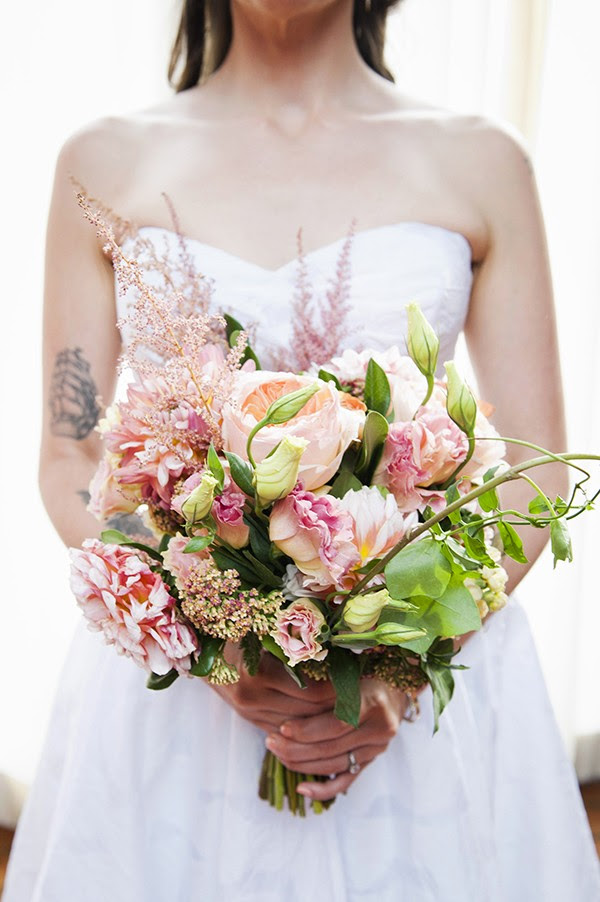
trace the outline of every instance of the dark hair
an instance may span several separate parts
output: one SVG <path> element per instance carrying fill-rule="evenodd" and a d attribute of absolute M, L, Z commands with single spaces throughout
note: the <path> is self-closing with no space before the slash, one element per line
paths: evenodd
<path fill-rule="evenodd" d="M 184 0 L 181 17 L 172 50 L 168 70 L 169 83 L 179 92 L 195 86 L 219 68 L 228 53 L 232 38 L 232 21 L 230 0 Z M 354 0 L 353 27 L 357 47 L 365 62 L 376 72 L 390 81 L 395 80 L 384 62 L 384 48 L 386 21 L 389 10 L 398 4 L 399 0 Z"/>

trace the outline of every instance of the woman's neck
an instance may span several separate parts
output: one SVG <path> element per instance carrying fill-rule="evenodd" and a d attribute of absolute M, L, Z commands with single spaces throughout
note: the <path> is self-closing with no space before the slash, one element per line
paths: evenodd
<path fill-rule="evenodd" d="M 233 41 L 224 63 L 210 79 L 210 90 L 226 98 L 230 112 L 235 105 L 246 114 L 277 119 L 281 114 L 284 118 L 291 112 L 310 119 L 332 109 L 357 109 L 365 92 L 372 94 L 375 82 L 382 81 L 364 62 L 355 43 L 352 25 L 352 2 L 345 0 L 330 3 L 318 9 L 297 13 L 267 11 L 232 1 Z"/>

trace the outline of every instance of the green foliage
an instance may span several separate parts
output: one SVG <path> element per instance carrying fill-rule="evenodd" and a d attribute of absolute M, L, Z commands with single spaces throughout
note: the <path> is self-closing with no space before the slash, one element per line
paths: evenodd
<path fill-rule="evenodd" d="M 149 675 L 146 684 L 147 688 L 153 690 L 160 690 L 168 688 L 178 677 L 179 675 L 174 668 L 165 674 L 157 674 L 153 672 Z"/>
<path fill-rule="evenodd" d="M 528 560 L 524 553 L 522 540 L 512 525 L 503 521 L 499 521 L 497 525 L 499 533 L 505 553 L 519 563 L 527 563 Z"/>
<path fill-rule="evenodd" d="M 343 391 L 342 385 L 340 383 L 338 378 L 333 374 L 323 369 L 319 369 L 318 378 L 325 382 L 332 381 L 336 387 L 339 391 Z"/>
<path fill-rule="evenodd" d="M 207 457 L 207 465 L 209 470 L 217 481 L 217 489 L 220 493 L 224 488 L 225 473 L 222 464 L 215 450 L 213 443 L 211 442 L 209 446 Z"/>
<path fill-rule="evenodd" d="M 245 332 L 244 328 L 240 322 L 229 314 L 224 314 L 224 318 L 226 323 L 226 336 L 230 347 L 234 347 L 241 332 Z M 247 342 L 243 357 L 241 359 L 241 364 L 245 363 L 248 359 L 254 362 L 257 369 L 261 369 L 260 363 L 256 355 Z"/>
<path fill-rule="evenodd" d="M 355 475 L 365 484 L 370 484 L 374 472 L 378 464 L 389 429 L 389 425 L 385 417 L 380 412 L 369 411 L 365 420 L 361 446 L 355 469 Z"/>
<path fill-rule="evenodd" d="M 359 721 L 361 700 L 360 691 L 360 674 L 361 668 L 359 656 L 346 650 L 333 647 L 329 652 L 327 658 L 331 681 L 336 693 L 336 701 L 334 712 L 338 719 L 348 723 L 354 727 L 358 727 Z"/>
<path fill-rule="evenodd" d="M 571 540 L 567 525 L 563 520 L 556 519 L 551 521 L 550 526 L 550 531 L 551 547 L 555 568 L 558 561 L 564 561 L 571 562 L 573 559 L 573 553 Z"/>
<path fill-rule="evenodd" d="M 201 652 L 196 661 L 190 669 L 189 674 L 200 677 L 206 677 L 210 674 L 216 658 L 221 652 L 225 644 L 224 640 L 213 637 L 203 637 L 201 641 Z"/>
<path fill-rule="evenodd" d="M 418 595 L 437 599 L 443 594 L 450 580 L 452 567 L 442 550 L 439 542 L 432 538 L 425 538 L 408 545 L 395 555 L 385 568 L 386 584 L 391 596 L 397 599 L 403 599 Z"/>
<path fill-rule="evenodd" d="M 196 536 L 191 538 L 183 550 L 183 553 L 195 553 L 206 549 L 214 539 L 214 534 L 209 534 L 204 536 Z"/>
<path fill-rule="evenodd" d="M 391 401 L 391 392 L 388 378 L 384 370 L 371 358 L 368 363 L 365 381 L 364 394 L 364 400 L 368 410 L 377 412 L 384 417 L 387 417 Z"/>
<path fill-rule="evenodd" d="M 240 643 L 244 664 L 249 675 L 254 677 L 258 672 L 262 648 L 261 642 L 254 632 L 250 631 L 242 638 Z"/>
<path fill-rule="evenodd" d="M 254 497 L 255 493 L 253 482 L 253 472 L 249 464 L 233 452 L 225 452 L 225 456 L 229 462 L 231 477 L 235 483 L 244 493 L 250 497 Z"/>
<path fill-rule="evenodd" d="M 107 544 L 116 544 L 128 546 L 144 552 L 155 560 L 162 563 L 162 556 L 157 550 L 143 543 L 133 540 L 125 534 L 118 530 L 114 529 L 108 529 L 101 532 L 101 540 Z"/>

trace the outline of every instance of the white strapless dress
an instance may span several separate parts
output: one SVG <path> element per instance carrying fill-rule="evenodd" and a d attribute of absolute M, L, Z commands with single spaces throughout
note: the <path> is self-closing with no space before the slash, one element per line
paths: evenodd
<path fill-rule="evenodd" d="M 544 685 L 524 611 L 513 596 L 506 610 L 490 619 L 460 654 L 469 669 L 456 674 L 456 693 L 433 738 L 430 696 L 425 693 L 421 720 L 403 724 L 388 749 L 325 814 L 301 819 L 271 809 L 257 797 L 257 778 L 264 750 L 264 734 L 236 715 L 207 685 L 196 679 L 180 679 L 165 693 L 147 691 L 143 672 L 80 626 L 66 663 L 39 771 L 16 835 L 4 902 L 366 902 L 599 902 L 600 882 L 597 860 L 575 776 L 560 739 Z M 464 236 L 429 224 L 406 222 L 356 233 L 353 249 L 351 346 L 382 348 L 404 341 L 404 303 L 417 299 L 442 339 L 441 360 L 450 359 L 468 309 L 472 277 L 470 247 Z M 196 241 L 187 242 L 201 270 L 215 279 L 215 301 L 243 322 L 257 321 L 261 329 L 257 349 L 267 363 L 269 348 L 289 342 L 289 303 L 296 269 L 293 261 L 273 272 Z M 331 278 L 341 241 L 306 255 L 314 288 L 323 289 Z M 144 227 L 144 236 L 177 247 L 175 236 L 163 229 Z"/>

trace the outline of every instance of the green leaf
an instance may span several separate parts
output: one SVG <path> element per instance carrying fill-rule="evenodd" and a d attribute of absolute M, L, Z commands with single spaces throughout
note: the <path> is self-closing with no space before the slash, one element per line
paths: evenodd
<path fill-rule="evenodd" d="M 246 336 L 246 343 L 243 354 L 240 360 L 240 365 L 242 365 L 249 360 L 252 360 L 255 364 L 257 370 L 261 369 L 260 363 L 255 353 L 249 344 Z M 235 330 L 231 335 L 229 339 L 230 346 L 234 347 L 236 344 L 240 334 L 240 330 Z"/>
<path fill-rule="evenodd" d="M 439 719 L 443 711 L 452 698 L 454 687 L 454 678 L 452 670 L 429 659 L 421 662 L 421 666 L 427 676 L 432 689 L 433 697 L 434 719 L 434 734 L 439 730 Z"/>
<path fill-rule="evenodd" d="M 253 553 L 258 560 L 265 564 L 272 564 L 272 544 L 266 531 L 261 528 L 255 519 L 251 516 L 244 514 L 244 521 L 249 528 L 250 545 Z"/>
<path fill-rule="evenodd" d="M 162 563 L 162 556 L 157 550 L 143 543 L 133 540 L 125 534 L 118 530 L 114 529 L 108 529 L 101 532 L 101 540 L 107 544 L 115 544 L 126 545 L 130 547 L 135 548 L 144 552 L 154 559 Z"/>
<path fill-rule="evenodd" d="M 336 703 L 333 711 L 337 718 L 357 728 L 359 723 L 361 701 L 360 690 L 360 663 L 359 656 L 350 651 L 335 647 L 330 649 L 327 658 L 327 662 L 329 666 L 330 677 L 336 693 Z"/>
<path fill-rule="evenodd" d="M 265 635 L 260 640 L 263 647 L 266 651 L 270 653 L 285 665 L 289 666 L 289 662 L 287 657 L 284 652 L 270 635 Z"/>
<path fill-rule="evenodd" d="M 478 561 L 487 566 L 494 566 L 494 562 L 489 555 L 484 541 L 477 536 L 471 535 L 465 530 L 461 533 L 461 537 L 464 543 L 465 549 L 469 557 Z"/>
<path fill-rule="evenodd" d="M 344 391 L 340 383 L 338 378 L 333 374 L 323 369 L 319 369 L 318 374 L 318 378 L 325 382 L 330 381 L 334 383 L 336 387 L 339 391 Z"/>
<path fill-rule="evenodd" d="M 437 598 L 443 594 L 450 580 L 452 567 L 435 539 L 426 538 L 411 543 L 397 553 L 385 568 L 386 584 L 392 597 L 400 600 L 416 595 Z"/>
<path fill-rule="evenodd" d="M 490 512 L 498 509 L 500 505 L 498 495 L 495 489 L 491 489 L 478 497 L 478 502 L 481 508 L 485 512 Z"/>
<path fill-rule="evenodd" d="M 225 452 L 225 456 L 229 462 L 231 477 L 235 483 L 244 493 L 250 497 L 254 497 L 255 493 L 253 482 L 253 473 L 249 464 L 233 452 Z"/>
<path fill-rule="evenodd" d="M 538 494 L 528 503 L 528 511 L 533 515 L 539 515 L 548 514 L 551 512 L 545 499 L 542 495 Z"/>
<path fill-rule="evenodd" d="M 224 318 L 226 325 L 226 334 L 227 340 L 231 345 L 231 337 L 235 331 L 236 332 L 245 331 L 243 325 L 239 321 L 229 314 L 224 314 L 223 318 Z"/>
<path fill-rule="evenodd" d="M 249 551 L 245 548 L 241 553 L 252 566 L 260 582 L 265 584 L 273 588 L 281 588 L 281 577 L 277 575 L 268 567 L 264 564 Z"/>
<path fill-rule="evenodd" d="M 512 525 L 503 521 L 499 521 L 497 525 L 500 537 L 502 541 L 505 553 L 519 563 L 527 563 L 528 560 L 524 553 L 522 541 L 518 534 Z"/>
<path fill-rule="evenodd" d="M 383 415 L 374 411 L 369 411 L 365 421 L 360 452 L 355 469 L 355 473 L 364 484 L 369 484 L 380 458 L 389 428 L 389 424 Z"/>
<path fill-rule="evenodd" d="M 212 548 L 210 552 L 213 559 L 221 571 L 230 569 L 234 569 L 238 574 L 240 578 L 251 586 L 256 586 L 261 584 L 262 580 L 259 579 L 254 569 L 238 555 L 228 548 L 218 547 L 220 548 Z"/>
<path fill-rule="evenodd" d="M 160 554 L 164 553 L 167 549 L 169 543 L 172 536 L 168 533 L 164 533 L 158 546 L 157 550 Z"/>
<path fill-rule="evenodd" d="M 460 495 L 456 481 L 448 487 L 445 493 L 445 498 L 447 506 L 448 506 L 459 500 Z"/>
<path fill-rule="evenodd" d="M 204 550 L 210 545 L 214 538 L 214 535 L 210 535 L 203 536 L 192 537 L 183 550 L 183 553 L 192 554 Z"/>
<path fill-rule="evenodd" d="M 196 661 L 189 670 L 190 674 L 200 677 L 205 677 L 209 675 L 211 671 L 217 656 L 222 650 L 224 646 L 224 640 L 214 637 L 204 638 L 201 643 L 201 652 Z"/>
<path fill-rule="evenodd" d="M 337 498 L 342 498 L 349 491 L 358 491 L 363 488 L 363 483 L 352 473 L 346 470 L 342 470 L 334 481 L 328 493 L 330 495 Z"/>
<path fill-rule="evenodd" d="M 464 586 L 460 576 L 454 576 L 442 595 L 436 599 L 424 596 L 413 596 L 412 600 L 417 607 L 417 611 L 406 613 L 393 611 L 385 608 L 380 619 L 380 623 L 393 621 L 401 624 L 408 628 L 420 628 L 425 630 L 426 638 L 413 640 L 405 646 L 414 651 L 422 652 L 427 650 L 433 640 L 439 637 L 455 637 L 481 628 L 481 620 L 477 606 L 470 593 Z"/>
<path fill-rule="evenodd" d="M 552 520 L 550 524 L 550 530 L 551 548 L 554 560 L 554 568 L 558 561 L 564 561 L 571 562 L 573 558 L 572 544 L 568 528 L 566 524 L 563 520 Z"/>
<path fill-rule="evenodd" d="M 165 674 L 158 674 L 151 672 L 146 683 L 147 688 L 153 690 L 160 690 L 168 688 L 178 677 L 179 675 L 174 668 Z"/>
<path fill-rule="evenodd" d="M 262 648 L 261 642 L 254 632 L 250 631 L 241 639 L 240 645 L 243 655 L 244 664 L 249 675 L 254 677 L 258 672 Z"/>
<path fill-rule="evenodd" d="M 364 396 L 365 404 L 369 410 L 378 412 L 385 418 L 389 411 L 391 400 L 391 392 L 388 378 L 384 370 L 371 358 L 368 363 L 365 381 Z"/>
<path fill-rule="evenodd" d="M 207 457 L 207 464 L 210 471 L 217 481 L 219 491 L 222 491 L 224 484 L 225 476 L 225 472 L 220 459 L 219 458 L 212 442 L 211 442 L 209 446 Z"/>

